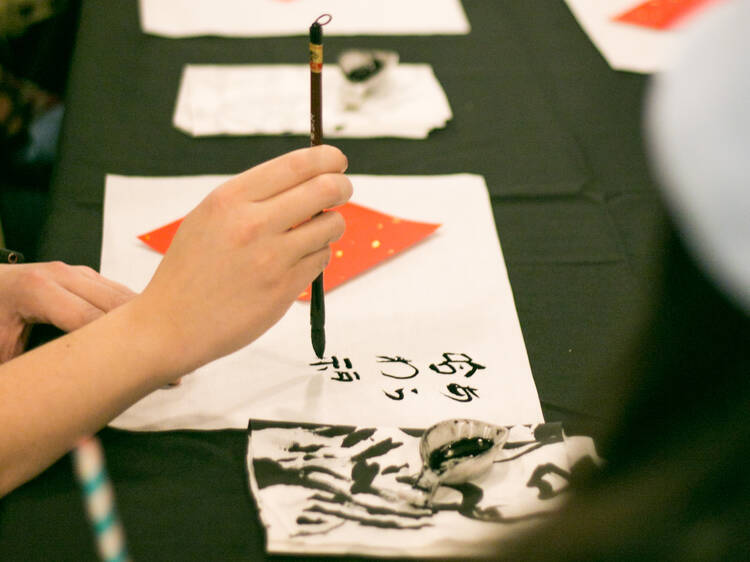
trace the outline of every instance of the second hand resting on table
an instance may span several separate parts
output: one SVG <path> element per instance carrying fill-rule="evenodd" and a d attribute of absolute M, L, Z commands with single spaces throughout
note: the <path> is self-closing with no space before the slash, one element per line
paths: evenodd
<path fill-rule="evenodd" d="M 0 411 L 0 496 L 41 472 L 74 445 L 79 438 L 95 432 L 140 398 L 204 364 L 249 344 L 279 320 L 295 299 L 325 267 L 330 258 L 330 243 L 340 238 L 344 230 L 344 219 L 336 212 L 317 213 L 345 203 L 353 193 L 350 181 L 343 174 L 348 164 L 345 156 L 336 148 L 324 145 L 290 152 L 237 175 L 211 192 L 184 220 L 150 283 L 139 296 L 122 295 L 123 304 L 76 330 L 0 365 L 0 395 L 4 404 Z"/>
<path fill-rule="evenodd" d="M 126 287 L 103 277 L 89 267 L 68 265 L 60 262 L 9 265 L 0 263 L 0 365 L 23 353 L 33 324 L 51 324 L 67 332 L 78 329 L 131 299 L 136 294 Z"/>

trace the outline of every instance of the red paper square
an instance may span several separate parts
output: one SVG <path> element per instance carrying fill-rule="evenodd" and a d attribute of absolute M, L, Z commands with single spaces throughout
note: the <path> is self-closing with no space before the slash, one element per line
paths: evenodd
<path fill-rule="evenodd" d="M 436 230 L 441 224 L 416 222 L 396 217 L 353 203 L 348 203 L 335 209 L 344 217 L 347 226 L 343 238 L 331 244 L 332 254 L 331 260 L 324 274 L 324 291 L 328 291 L 399 253 L 422 240 Z M 145 243 L 162 254 L 166 252 L 182 220 L 182 218 L 137 237 Z M 299 296 L 299 300 L 310 300 L 309 288 Z"/>
<path fill-rule="evenodd" d="M 181 218 L 157 229 L 147 233 L 138 236 L 138 238 L 158 252 L 164 254 L 166 253 L 177 230 L 183 219 Z"/>
<path fill-rule="evenodd" d="M 648 0 L 637 5 L 631 9 L 613 18 L 616 21 L 662 30 L 671 28 L 681 19 L 697 8 L 714 0 Z"/>
<path fill-rule="evenodd" d="M 388 215 L 372 209 L 352 203 L 348 203 L 336 209 L 346 220 L 346 230 L 342 238 L 331 245 L 332 254 L 331 260 L 324 273 L 324 291 L 328 291 L 414 245 L 436 230 L 441 224 L 415 222 Z M 310 300 L 309 288 L 298 297 L 302 300 Z"/>

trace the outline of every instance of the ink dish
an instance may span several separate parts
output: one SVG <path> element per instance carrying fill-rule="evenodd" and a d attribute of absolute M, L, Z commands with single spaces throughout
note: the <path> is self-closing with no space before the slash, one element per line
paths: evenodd
<path fill-rule="evenodd" d="M 338 58 L 338 63 L 344 77 L 341 95 L 342 103 L 346 109 L 354 110 L 360 107 L 368 96 L 373 95 L 379 90 L 386 90 L 389 72 L 399 63 L 399 54 L 393 51 L 367 50 L 351 49 L 342 52 Z"/>
<path fill-rule="evenodd" d="M 415 480 L 414 486 L 425 493 L 424 503 L 429 505 L 438 487 L 443 484 L 460 484 L 482 475 L 490 469 L 499 451 L 506 442 L 509 429 L 476 420 L 466 419 L 453 419 L 440 422 L 426 429 L 420 440 L 420 455 L 423 465 L 421 471 Z"/>

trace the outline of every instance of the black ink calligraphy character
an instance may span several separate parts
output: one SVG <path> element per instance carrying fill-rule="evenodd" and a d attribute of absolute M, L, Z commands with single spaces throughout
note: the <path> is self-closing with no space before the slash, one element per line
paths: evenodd
<path fill-rule="evenodd" d="M 466 378 L 470 377 L 478 370 L 487 368 L 485 366 L 475 363 L 471 357 L 463 353 L 442 353 L 444 359 L 441 363 L 428 365 L 430 369 L 440 374 L 450 375 L 458 372 L 462 372 Z"/>
<path fill-rule="evenodd" d="M 387 393 L 389 392 L 384 391 L 384 394 L 389 398 L 393 400 L 403 400 L 404 396 L 404 392 L 403 388 L 401 388 L 394 390 L 395 394 Z"/>
<path fill-rule="evenodd" d="M 343 382 L 351 382 L 355 379 L 360 380 L 359 374 L 355 371 L 350 372 L 348 371 L 335 371 L 337 377 L 331 377 L 331 381 L 332 380 Z"/>
<path fill-rule="evenodd" d="M 409 360 L 399 356 L 392 357 L 388 356 L 377 356 L 377 363 L 388 363 L 389 365 L 385 371 L 381 369 L 381 374 L 384 376 L 397 379 L 409 379 L 415 377 L 419 372 L 418 368 L 413 365 Z"/>
<path fill-rule="evenodd" d="M 310 366 L 319 367 L 317 371 L 327 371 L 330 366 L 336 374 L 335 378 L 331 376 L 331 380 L 343 382 L 351 382 L 355 379 L 359 381 L 360 377 L 356 371 L 350 371 L 353 367 L 352 363 L 349 358 L 343 358 L 343 365 L 344 369 L 341 369 L 342 363 L 337 356 L 332 356 L 330 361 L 321 361 L 310 363 Z"/>
<path fill-rule="evenodd" d="M 322 360 L 314 363 L 310 363 L 310 366 L 315 366 L 319 367 L 317 371 L 323 371 L 327 370 L 330 365 L 334 369 L 339 369 L 341 364 L 337 356 L 331 356 L 330 361 L 326 361 Z M 352 369 L 352 364 L 349 358 L 344 358 L 343 362 L 346 369 Z"/>
<path fill-rule="evenodd" d="M 477 389 L 473 387 L 460 385 L 456 383 L 451 383 L 446 386 L 447 390 L 453 395 L 443 394 L 447 397 L 460 402 L 469 402 L 474 398 L 479 398 L 478 391 Z"/>
<path fill-rule="evenodd" d="M 394 390 L 395 395 L 383 390 L 384 394 L 389 398 L 393 400 L 397 400 L 398 401 L 403 400 L 404 396 L 404 387 Z M 411 391 L 414 394 L 418 394 L 417 388 L 412 388 Z"/>

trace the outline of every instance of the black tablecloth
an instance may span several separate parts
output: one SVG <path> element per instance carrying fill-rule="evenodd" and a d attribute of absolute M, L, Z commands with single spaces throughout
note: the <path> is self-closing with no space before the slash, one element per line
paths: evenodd
<path fill-rule="evenodd" d="M 647 320 L 663 221 L 662 206 L 648 170 L 641 132 L 641 106 L 647 80 L 644 76 L 610 70 L 562 1 L 463 0 L 473 31 L 465 36 L 405 37 L 327 37 L 326 59 L 349 47 L 396 49 L 404 62 L 430 62 L 449 99 L 455 117 L 444 130 L 434 131 L 427 140 L 380 139 L 335 141 L 349 157 L 351 174 L 438 174 L 469 172 L 484 175 L 491 193 L 493 210 L 538 391 L 547 421 L 564 421 L 572 430 L 595 434 L 605 425 L 611 403 L 619 398 L 612 389 Z M 87 1 L 83 5 L 68 91 L 65 118 L 41 257 L 99 267 L 105 174 L 150 175 L 236 173 L 266 159 L 307 144 L 305 136 L 192 139 L 173 128 L 171 122 L 181 71 L 185 63 L 304 63 L 307 56 L 307 37 L 246 39 L 198 38 L 175 40 L 144 35 L 139 28 L 137 0 Z M 241 431 L 185 431 L 139 434 L 106 429 L 101 434 L 133 556 L 143 560 L 218 560 L 263 558 L 263 534 L 247 485 L 245 470 L 246 435 Z M 7 496 L 0 504 L 0 560 L 91 559 L 94 553 L 77 486 L 66 457 L 36 479 Z"/>

